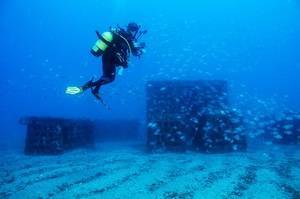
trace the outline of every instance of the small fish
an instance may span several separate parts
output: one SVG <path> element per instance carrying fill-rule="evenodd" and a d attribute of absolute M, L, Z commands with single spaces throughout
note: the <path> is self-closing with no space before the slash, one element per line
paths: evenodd
<path fill-rule="evenodd" d="M 286 120 L 291 121 L 294 119 L 291 117 L 286 117 Z"/>
<path fill-rule="evenodd" d="M 234 138 L 236 140 L 240 140 L 240 135 L 235 135 Z"/>
<path fill-rule="evenodd" d="M 284 138 L 280 135 L 278 134 L 273 137 L 277 139 L 281 139 Z"/>
<path fill-rule="evenodd" d="M 166 87 L 162 87 L 161 89 L 160 87 L 160 91 L 165 91 L 166 89 Z"/>
<path fill-rule="evenodd" d="M 153 122 L 149 122 L 151 123 L 148 123 L 148 127 L 152 128 L 156 128 L 157 126 L 157 124 Z"/>
<path fill-rule="evenodd" d="M 181 140 L 185 140 L 185 136 L 181 136 L 180 138 Z"/>
<path fill-rule="evenodd" d="M 284 131 L 284 134 L 291 135 L 294 133 L 291 131 Z"/>
<path fill-rule="evenodd" d="M 267 145 L 272 145 L 272 142 L 268 141 L 264 143 Z"/>
<path fill-rule="evenodd" d="M 193 117 L 190 119 L 190 120 L 195 123 L 198 124 L 199 122 L 197 118 Z"/>
<path fill-rule="evenodd" d="M 179 115 L 175 117 L 178 119 L 180 119 L 183 118 Z"/>
<path fill-rule="evenodd" d="M 207 139 L 206 142 L 208 143 L 212 143 L 213 141 L 211 139 Z"/>
<path fill-rule="evenodd" d="M 233 145 L 232 147 L 234 151 L 237 151 L 238 149 L 238 145 Z"/>
<path fill-rule="evenodd" d="M 292 129 L 294 126 L 291 124 L 289 124 L 282 127 L 286 130 Z"/>
<path fill-rule="evenodd" d="M 152 134 L 155 135 L 159 135 L 160 133 L 160 129 L 158 129 Z"/>

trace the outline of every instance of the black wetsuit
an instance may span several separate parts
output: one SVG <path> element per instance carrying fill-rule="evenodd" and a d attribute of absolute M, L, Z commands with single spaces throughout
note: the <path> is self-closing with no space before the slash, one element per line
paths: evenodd
<path fill-rule="evenodd" d="M 98 93 L 101 86 L 112 82 L 114 81 L 116 74 L 116 70 L 117 64 L 115 60 L 115 56 L 111 49 L 109 47 L 106 52 L 102 55 L 102 71 L 103 73 L 100 79 L 94 82 L 91 82 L 90 87 L 94 87 L 92 90 L 93 94 L 97 94 Z"/>
<path fill-rule="evenodd" d="M 130 45 L 133 55 L 137 55 L 137 50 L 139 49 L 135 49 L 133 44 L 133 40 L 130 36 L 126 31 L 121 29 L 117 33 L 113 31 L 114 38 L 112 42 L 103 54 L 102 57 L 102 69 L 103 73 L 100 79 L 96 81 L 90 81 L 83 86 L 83 90 L 87 89 L 92 88 L 92 92 L 97 98 L 101 86 L 112 82 L 115 80 L 116 72 L 116 67 L 119 66 L 126 68 L 128 67 L 128 53 L 130 53 L 128 45 L 128 43 Z M 122 38 L 124 38 L 128 41 L 127 45 L 127 42 Z M 122 37 L 118 36 L 121 35 Z"/>

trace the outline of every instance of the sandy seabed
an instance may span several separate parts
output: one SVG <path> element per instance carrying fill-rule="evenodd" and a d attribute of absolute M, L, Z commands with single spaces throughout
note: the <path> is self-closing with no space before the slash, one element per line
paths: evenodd
<path fill-rule="evenodd" d="M 167 199 L 176 198 L 187 199 L 194 198 L 213 199 L 240 198 L 283 199 L 287 198 L 300 199 L 300 149 L 295 147 L 280 147 L 270 146 L 264 149 L 242 153 L 214 154 L 204 154 L 192 152 L 180 153 L 167 153 L 153 154 L 145 153 L 143 149 L 135 144 L 108 144 L 99 144 L 95 150 L 76 150 L 57 156 L 24 156 L 21 151 L 1 151 L 0 170 L 0 198 L 79 198 L 105 198 L 112 199 L 117 198 L 121 199 L 128 198 L 132 199 L 163 198 Z"/>

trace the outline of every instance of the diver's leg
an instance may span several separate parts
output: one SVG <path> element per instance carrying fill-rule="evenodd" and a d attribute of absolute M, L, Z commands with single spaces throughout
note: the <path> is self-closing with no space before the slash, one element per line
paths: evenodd
<path fill-rule="evenodd" d="M 95 82 L 93 82 L 94 78 L 93 78 L 87 82 L 82 86 L 80 87 L 84 93 L 85 90 L 86 92 L 86 90 L 91 88 L 95 86 Z"/>
<path fill-rule="evenodd" d="M 95 87 L 93 90 L 98 92 L 101 86 L 108 83 L 112 82 L 114 78 L 115 70 L 115 66 L 112 53 L 107 53 L 102 56 L 102 68 L 103 74 L 101 78 L 97 81 L 93 82 L 93 78 L 87 82 L 82 86 L 81 87 L 82 91 Z"/>
<path fill-rule="evenodd" d="M 107 76 L 103 75 L 98 81 L 94 82 L 95 87 L 93 89 L 92 87 L 92 92 L 94 95 L 98 94 L 101 86 L 109 83 L 113 82 L 115 78 L 115 75 Z"/>
<path fill-rule="evenodd" d="M 116 72 L 116 67 L 111 55 L 106 55 L 104 54 L 102 58 L 103 75 L 102 76 L 98 81 L 92 83 L 94 88 L 93 87 L 92 92 L 95 96 L 98 95 L 99 95 L 99 90 L 101 86 L 112 82 L 114 81 Z"/>

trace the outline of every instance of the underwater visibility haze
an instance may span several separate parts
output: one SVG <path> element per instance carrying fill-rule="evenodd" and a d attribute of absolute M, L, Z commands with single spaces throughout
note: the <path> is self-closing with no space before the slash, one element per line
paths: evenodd
<path fill-rule="evenodd" d="M 109 1 L 93 0 L 81 1 L 59 0 L 1 0 L 0 5 L 0 63 L 1 67 L 0 80 L 1 97 L 0 102 L 0 148 L 1 152 L 0 171 L 0 198 L 129 198 L 257 198 L 300 198 L 300 51 L 300 0 L 209 0 L 163 1 L 113 0 Z M 62 118 L 58 132 L 68 131 L 63 126 L 66 119 L 83 121 L 83 127 L 72 120 L 67 129 L 86 128 L 85 120 L 97 123 L 95 145 L 92 150 L 87 149 L 66 150 L 62 155 L 27 154 L 31 124 L 37 124 L 28 120 L 38 118 Z M 113 60 L 118 53 L 118 59 L 129 63 L 121 74 L 117 74 L 113 81 L 101 86 L 98 100 L 90 90 L 98 86 L 82 86 L 93 77 L 96 82 L 102 75 L 102 59 Z M 201 125 L 204 120 L 212 121 L 211 126 L 195 127 L 197 134 L 199 128 L 205 132 L 214 129 L 222 138 L 202 134 L 199 138 L 188 130 L 195 125 Z M 198 103 L 197 97 L 205 99 L 205 110 L 191 117 L 195 108 L 186 109 L 189 105 Z M 130 33 L 128 23 L 136 24 L 140 31 L 146 31 L 138 39 L 134 37 L 136 25 Z M 65 89 L 71 85 L 78 95 L 68 95 Z M 93 56 L 91 49 L 105 49 L 99 55 Z M 70 138 L 71 149 L 80 145 Z M 208 119 L 217 112 L 222 112 L 216 119 Z M 107 55 L 106 46 L 111 50 L 113 58 Z M 136 56 L 126 56 L 131 51 L 137 52 Z M 209 102 L 213 97 L 218 105 Z M 220 138 L 229 148 L 219 143 Z M 199 90 L 203 95 L 195 97 Z M 139 49 L 136 45 L 146 43 Z M 101 141 L 109 137 L 109 142 Z M 222 126 L 217 126 L 222 119 Z"/>

